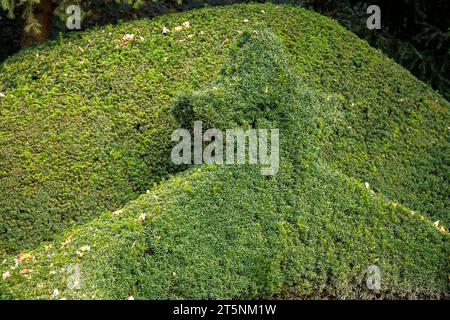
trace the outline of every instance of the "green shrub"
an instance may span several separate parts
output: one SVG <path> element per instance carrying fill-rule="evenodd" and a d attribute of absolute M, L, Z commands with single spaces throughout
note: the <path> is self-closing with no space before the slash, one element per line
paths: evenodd
<path fill-rule="evenodd" d="M 106 210 L 115 210 L 175 170 L 170 162 L 170 134 L 178 125 L 169 112 L 169 106 L 176 92 L 202 87 L 213 79 L 224 62 L 230 44 L 238 33 L 263 24 L 276 34 L 287 48 L 296 73 L 304 83 L 320 93 L 318 100 L 337 95 L 343 106 L 327 118 L 330 129 L 321 149 L 321 157 L 331 166 L 360 181 L 367 181 L 375 191 L 414 210 L 448 223 L 448 162 L 445 157 L 448 146 L 448 102 L 403 69 L 330 20 L 300 8 L 284 6 L 250 4 L 221 8 L 210 8 L 106 27 L 69 35 L 58 40 L 25 50 L 5 61 L 0 68 L 0 91 L 6 95 L 0 99 L 0 251 L 15 252 L 33 247 L 42 240 L 48 240 L 71 222 L 84 223 Z M 161 32 L 164 26 L 171 29 L 185 21 L 190 21 L 191 28 L 164 36 Z M 131 32 L 136 38 L 128 44 L 122 44 L 121 38 Z"/>
<path fill-rule="evenodd" d="M 53 243 L 44 245 L 29 254 L 33 258 L 10 270 L 14 258 L 9 258 L 2 266 L 11 271 L 11 276 L 3 285 L 2 298 L 95 298 L 124 299 L 131 295 L 138 299 L 256 298 L 283 295 L 309 297 L 330 296 L 340 298 L 448 298 L 448 256 L 450 250 L 448 233 L 437 230 L 430 220 L 369 190 L 364 183 L 333 169 L 321 159 L 318 151 L 327 137 L 325 128 L 320 125 L 334 113 L 335 103 L 305 88 L 290 62 L 281 42 L 266 29 L 257 29 L 257 33 L 245 33 L 238 39 L 237 44 L 219 79 L 201 90 L 176 100 L 173 110 L 190 127 L 189 119 L 206 120 L 213 126 L 253 123 L 255 117 L 259 128 L 280 127 L 281 166 L 279 174 L 263 178 L 257 166 L 196 166 L 163 182 L 119 211 L 103 215 L 91 222 L 60 235 Z M 381 271 L 382 286 L 379 292 L 369 291 L 365 284 L 365 270 L 371 265 L 378 265 Z M 66 268 L 75 265 L 80 269 L 80 289 L 68 289 L 72 275 Z M 244 101 L 249 112 L 238 114 L 239 103 Z M 213 88 L 221 86 L 229 95 L 216 94 Z M 32 274 L 19 272 L 24 269 L 33 269 Z M 260 105 L 272 106 L 268 108 L 256 109 Z M 196 103 L 205 100 L 205 105 Z"/>
<path fill-rule="evenodd" d="M 32 247 L 43 240 L 50 240 L 55 233 L 72 221 L 80 223 L 90 220 L 102 211 L 120 208 L 127 201 L 133 199 L 174 170 L 170 162 L 170 131 L 177 126 L 168 110 L 170 99 L 176 91 L 205 81 L 214 69 L 214 62 L 195 73 L 181 74 L 177 70 L 196 68 L 201 58 L 202 46 L 190 51 L 184 50 L 175 38 L 158 35 L 161 27 L 158 23 L 150 30 L 146 21 L 140 21 L 134 31 L 148 37 L 144 42 L 136 41 L 125 47 L 120 47 L 123 35 L 129 33 L 129 26 L 107 27 L 101 32 L 73 35 L 60 41 L 28 50 L 8 60 L 1 66 L 0 91 L 6 95 L 0 99 L 0 252 L 15 252 Z"/>

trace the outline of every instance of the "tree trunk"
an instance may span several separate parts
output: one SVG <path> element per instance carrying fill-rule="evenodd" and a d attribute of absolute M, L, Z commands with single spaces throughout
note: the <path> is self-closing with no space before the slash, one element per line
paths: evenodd
<path fill-rule="evenodd" d="M 21 46 L 26 47 L 32 44 L 43 42 L 49 35 L 52 18 L 53 12 L 53 5 L 52 0 L 40 0 L 39 4 L 36 6 L 35 13 L 36 18 L 40 25 L 40 31 L 37 33 L 31 32 L 27 32 L 23 31 L 21 39 Z"/>

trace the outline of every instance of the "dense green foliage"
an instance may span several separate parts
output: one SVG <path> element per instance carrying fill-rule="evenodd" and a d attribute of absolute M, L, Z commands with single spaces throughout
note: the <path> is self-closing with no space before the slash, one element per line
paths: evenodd
<path fill-rule="evenodd" d="M 450 18 L 447 13 L 450 9 L 450 3 L 446 0 L 429 1 L 425 0 L 403 0 L 399 1 L 379 0 L 374 1 L 360 0 L 271 0 L 272 3 L 287 3 L 311 8 L 324 15 L 333 17 L 349 30 L 366 40 L 373 46 L 380 49 L 423 81 L 432 85 L 435 89 L 440 91 L 448 100 L 450 96 L 450 80 L 448 76 L 450 72 Z M 48 12 L 51 21 L 49 36 L 53 37 L 60 32 L 67 32 L 66 23 L 67 15 L 65 11 L 68 5 L 76 3 L 80 4 L 82 9 L 82 29 L 84 30 L 93 26 L 114 23 L 120 20 L 129 20 L 156 16 L 176 11 L 182 11 L 210 5 L 227 5 L 235 3 L 241 3 L 252 2 L 252 0 L 95 0 L 87 1 L 71 0 L 50 1 L 55 9 Z M 32 20 L 24 23 L 23 19 L 27 20 L 35 17 L 25 10 L 25 15 L 21 15 L 23 6 L 17 7 L 17 1 L 4 0 L 3 4 L 6 9 L 11 8 L 15 5 L 16 9 L 12 11 L 0 11 L 0 43 L 5 43 L 0 48 L 0 61 L 20 49 L 19 41 L 24 26 L 36 26 L 36 21 Z M 366 9 L 373 4 L 380 6 L 382 13 L 382 30 L 369 30 L 366 26 L 367 14 Z M 14 20 L 6 18 L 6 15 L 16 12 Z M 29 5 L 32 1 L 25 0 L 21 2 Z M 254 0 L 253 2 L 266 2 L 263 0 Z"/>
<path fill-rule="evenodd" d="M 12 277 L 2 283 L 2 298 L 51 298 L 55 288 L 61 293 L 53 298 L 83 298 L 126 299 L 130 294 L 136 298 L 251 298 L 283 293 L 311 297 L 325 294 L 341 298 L 374 297 L 374 293 L 366 289 L 364 269 L 375 263 L 382 271 L 382 291 L 376 294 L 386 297 L 437 298 L 448 295 L 447 282 L 448 235 L 440 235 L 430 222 L 424 221 L 401 206 L 386 203 L 380 196 L 371 194 L 361 183 L 321 167 L 311 168 L 307 174 L 294 173 L 294 168 L 285 166 L 274 179 L 261 179 L 260 172 L 255 167 L 200 167 L 174 178 L 129 204 L 121 211 L 103 216 L 79 228 L 68 231 L 51 245 L 32 252 L 33 261 L 21 263 L 14 271 L 8 268 L 15 263 L 10 258 L 3 266 L 12 273 Z M 75 274 L 66 268 L 77 265 L 81 270 L 80 290 L 70 290 L 66 284 Z M 91 249 L 80 259 L 75 252 L 88 244 Z M 32 274 L 20 274 L 21 268 L 33 268 Z M 147 213 L 145 222 L 137 221 L 142 212 Z M 70 235 L 73 241 L 66 246 L 60 246 Z"/>
<path fill-rule="evenodd" d="M 267 106 L 257 109 L 257 123 L 265 127 L 283 124 L 283 162 L 280 174 L 263 180 L 256 168 L 247 167 L 219 167 L 197 168 L 169 181 L 111 216 L 107 215 L 71 233 L 73 241 L 61 248 L 47 247 L 38 253 L 29 266 L 35 270 L 27 282 L 16 276 L 11 282 L 18 281 L 9 294 L 15 297 L 47 297 L 58 287 L 63 298 L 124 298 L 130 294 L 140 298 L 217 298 L 270 296 L 287 289 L 301 295 L 314 296 L 326 293 L 340 297 L 363 297 L 370 294 L 363 288 L 364 269 L 372 263 L 381 264 L 383 271 L 384 295 L 391 296 L 426 296 L 439 297 L 445 293 L 447 238 L 437 232 L 430 222 L 424 222 L 407 210 L 388 204 L 358 183 L 326 167 L 311 151 L 318 145 L 321 114 L 317 100 L 301 86 L 288 64 L 280 43 L 265 31 L 259 31 L 256 36 L 245 34 L 237 44 L 232 61 L 223 68 L 223 77 L 211 87 L 224 86 L 232 101 L 225 101 L 208 90 L 191 96 L 192 104 L 186 95 L 176 103 L 175 111 L 194 105 L 207 107 L 195 110 L 195 118 L 209 121 L 215 127 L 228 126 L 235 120 L 253 119 L 251 110 L 240 115 L 224 107 L 239 105 L 239 100 L 245 100 L 246 107 Z M 78 263 L 82 272 L 82 288 L 78 290 L 65 290 L 69 276 L 65 266 Z M 216 108 L 194 102 L 199 96 L 216 103 Z M 85 257 L 77 258 L 75 251 L 88 244 L 90 248 Z M 268 94 L 257 98 L 263 87 L 268 87 Z M 290 120 L 279 121 L 286 115 L 293 115 Z M 55 275 L 49 281 L 48 274 L 56 269 Z M 144 221 L 138 220 L 142 213 L 147 214 Z M 224 113 L 215 113 L 219 107 Z"/>
<path fill-rule="evenodd" d="M 235 127 L 280 128 L 282 162 L 278 175 L 263 178 L 257 166 L 197 166 L 153 187 L 151 191 L 112 214 L 108 212 L 80 227 L 73 227 L 30 253 L 33 258 L 12 269 L 13 258 L 8 258 L 1 266 L 13 275 L 1 284 L 1 298 L 50 298 L 56 288 L 60 292 L 57 298 L 181 298 L 271 297 L 275 294 L 292 294 L 304 296 L 374 297 L 366 288 L 364 270 L 374 263 L 382 269 L 382 295 L 386 297 L 447 297 L 449 235 L 438 231 L 424 214 L 447 221 L 448 187 L 445 153 L 448 143 L 448 103 L 427 86 L 328 19 L 299 8 L 269 5 L 240 5 L 227 8 L 200 10 L 93 31 L 19 54 L 3 65 L 0 91 L 7 93 L 1 102 L 1 162 L 7 165 L 1 173 L 2 228 L 20 233 L 16 220 L 31 225 L 41 214 L 44 222 L 59 209 L 64 219 L 92 217 L 106 208 L 114 208 L 169 172 L 170 135 L 177 122 L 188 128 L 193 119 L 202 119 L 210 126 L 221 128 Z M 80 290 L 69 290 L 66 285 L 71 276 L 66 267 L 77 264 L 81 269 Z M 62 186 L 77 196 L 69 199 L 63 192 L 59 202 L 45 201 L 41 194 L 56 195 Z M 165 36 L 160 33 L 163 25 L 171 28 L 188 20 L 192 27 Z M 144 38 L 121 46 L 120 37 L 131 32 Z M 36 53 L 56 58 L 56 63 L 31 62 Z M 4 238 L 5 243 L 27 243 L 10 232 Z M 179 90 L 183 92 L 172 107 L 178 121 L 169 115 L 169 105 Z M 64 177 L 54 191 L 45 182 Z M 116 193 L 116 204 L 100 194 Z M 25 137 L 35 134 L 25 149 Z M 40 228 L 53 232 L 51 223 Z M 104 160 L 101 165 L 92 160 L 97 156 Z M 95 195 L 106 202 L 88 200 Z M 82 47 L 77 59 L 70 57 Z M 43 238 L 36 232 L 35 243 Z M 363 185 L 369 181 L 373 191 Z"/>

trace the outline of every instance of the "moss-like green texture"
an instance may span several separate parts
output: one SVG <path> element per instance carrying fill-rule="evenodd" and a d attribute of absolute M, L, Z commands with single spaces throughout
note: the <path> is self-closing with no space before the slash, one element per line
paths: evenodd
<path fill-rule="evenodd" d="M 330 20 L 300 8 L 257 4 L 197 10 L 72 34 L 59 40 L 25 50 L 4 62 L 0 68 L 0 91 L 6 95 L 0 98 L 0 251 L 17 252 L 50 238 L 70 222 L 86 222 L 105 210 L 115 210 L 174 170 L 169 160 L 171 130 L 178 126 L 168 111 L 171 100 L 177 91 L 200 87 L 214 78 L 224 61 L 230 45 L 238 33 L 257 24 L 264 24 L 280 37 L 290 53 L 297 73 L 312 88 L 327 94 L 338 94 L 342 100 L 342 106 L 332 119 L 334 133 L 323 153 L 334 167 L 360 180 L 368 181 L 375 190 L 433 218 L 448 223 L 448 145 L 448 103 L 406 71 Z M 191 28 L 164 36 L 161 31 L 163 27 L 173 28 L 189 20 Z M 130 33 L 135 34 L 135 40 L 125 46 L 121 44 L 122 36 Z"/>
<path fill-rule="evenodd" d="M 170 180 L 113 214 L 105 214 L 92 222 L 58 236 L 55 242 L 31 252 L 33 260 L 21 263 L 12 271 L 13 259 L 8 259 L 2 269 L 11 271 L 11 278 L 1 282 L 2 298 L 77 299 L 125 299 L 131 295 L 138 299 L 154 299 L 241 298 L 270 297 L 274 294 L 292 294 L 305 297 L 333 296 L 339 298 L 442 298 L 448 295 L 447 282 L 449 243 L 449 235 L 439 234 L 430 221 L 424 221 L 402 206 L 388 203 L 380 196 L 371 194 L 362 184 L 321 166 L 300 176 L 286 165 L 274 179 L 261 179 L 260 172 L 254 167 L 210 167 L 192 170 Z M 378 265 L 381 271 L 381 292 L 367 290 L 365 271 L 371 265 Z M 76 279 L 75 266 L 80 270 L 80 289 L 70 289 Z M 81 258 L 75 253 L 88 244 L 91 248 Z M 140 222 L 138 218 L 146 212 L 146 221 Z M 33 269 L 32 273 L 19 273 L 24 269 Z M 62 245 L 70 236 L 72 240 L 68 245 Z M 59 296 L 51 296 L 55 289 L 59 290 Z"/>
<path fill-rule="evenodd" d="M 377 297 L 434 298 L 448 298 L 448 275 L 449 235 L 443 230 L 438 230 L 431 220 L 365 187 L 362 180 L 335 169 L 337 162 L 325 152 L 336 135 L 334 118 L 346 102 L 342 96 L 309 89 L 282 39 L 265 26 L 251 26 L 232 44 L 230 57 L 226 59 L 216 79 L 196 91 L 185 90 L 174 102 L 172 110 L 180 124 L 190 129 L 193 120 L 203 120 L 209 127 L 224 128 L 237 126 L 280 129 L 281 167 L 277 175 L 262 177 L 258 166 L 199 165 L 172 177 L 118 211 L 107 213 L 87 224 L 68 230 L 51 243 L 42 245 L 14 267 L 13 257 L 8 258 L 1 266 L 12 274 L 1 286 L 2 298 L 93 298 L 124 299 L 130 296 L 143 299 L 253 298 L 285 295 L 306 297 L 369 298 Z M 381 290 L 373 292 L 366 287 L 367 267 L 377 265 L 381 271 Z M 279 10 L 308 15 L 303 10 L 270 6 L 238 6 L 228 10 Z M 73 289 L 76 280 L 80 287 Z"/>

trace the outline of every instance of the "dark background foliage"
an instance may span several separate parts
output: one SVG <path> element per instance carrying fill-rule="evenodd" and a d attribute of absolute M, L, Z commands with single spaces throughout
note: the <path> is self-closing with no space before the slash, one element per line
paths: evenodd
<path fill-rule="evenodd" d="M 371 45 L 380 49 L 405 67 L 422 80 L 430 84 L 448 99 L 450 98 L 450 81 L 448 77 L 450 73 L 450 20 L 448 16 L 450 9 L 450 1 L 444 0 L 427 1 L 423 0 L 401 0 L 397 1 L 381 0 L 362 1 L 358 0 L 272 0 L 276 3 L 287 3 L 306 6 L 320 13 L 334 18 L 347 28 L 368 41 Z M 141 1 L 144 3 L 138 8 L 112 0 L 102 1 L 98 0 L 82 1 L 83 10 L 89 13 L 84 20 L 82 25 L 84 29 L 97 25 L 112 23 L 122 20 L 130 20 L 145 17 L 150 17 L 176 11 L 182 11 L 207 5 L 225 5 L 240 2 L 252 2 L 247 0 L 177 0 Z M 7 19 L 5 11 L 0 11 L 0 62 L 20 49 L 20 39 L 22 32 L 23 22 L 18 11 L 15 20 Z M 367 14 L 365 9 L 371 4 L 376 4 L 380 6 L 382 13 L 382 30 L 367 30 L 366 25 Z M 54 37 L 61 31 L 66 32 L 64 24 L 54 18 L 50 36 Z"/>
<path fill-rule="evenodd" d="M 429 1 L 425 0 L 401 0 L 397 1 L 381 0 L 362 1 L 356 0 L 338 1 L 334 0 L 308 0 L 308 4 L 315 10 L 323 14 L 334 18 L 347 28 L 362 38 L 366 39 L 371 45 L 381 50 L 409 70 L 420 79 L 430 84 L 448 99 L 450 98 L 450 81 L 448 76 L 450 72 L 450 1 L 444 0 Z M 378 31 L 367 30 L 365 22 L 367 18 L 366 9 L 370 4 L 375 4 L 381 7 L 382 23 L 382 29 Z"/>

